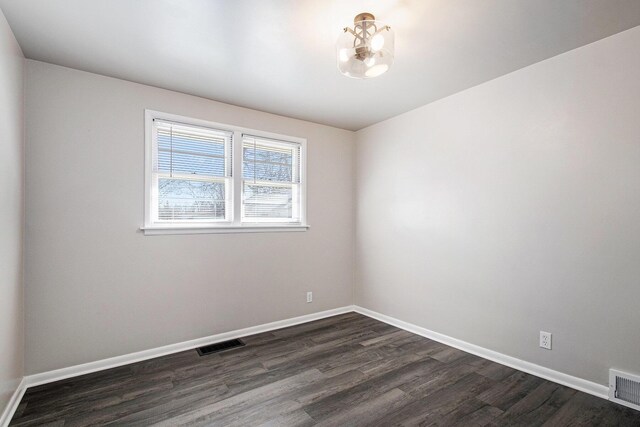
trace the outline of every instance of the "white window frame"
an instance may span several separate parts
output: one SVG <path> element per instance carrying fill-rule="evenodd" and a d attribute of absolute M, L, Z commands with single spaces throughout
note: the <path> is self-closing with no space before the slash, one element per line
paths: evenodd
<path fill-rule="evenodd" d="M 293 190 L 294 186 L 299 187 L 299 192 L 292 192 L 293 200 L 292 206 L 293 212 L 293 217 L 301 217 L 300 206 L 299 200 L 302 193 L 302 176 L 301 178 L 302 169 L 297 156 L 293 156 L 292 162 L 293 172 L 293 182 L 287 182 L 259 181 L 254 181 L 253 184 L 259 185 L 289 187 L 290 185 Z M 244 160 L 244 149 L 245 137 L 250 138 L 256 138 L 261 139 L 261 144 L 266 144 L 273 147 L 280 147 L 286 149 L 290 149 L 297 144 L 300 149 L 300 161 L 302 154 L 302 148 L 301 144 L 280 139 L 265 138 L 254 134 L 243 134 L 242 145 L 242 154 Z M 242 203 L 241 218 L 241 222 L 270 223 L 288 223 L 280 218 L 253 218 L 253 222 L 246 219 L 246 214 L 245 205 Z M 244 161 L 242 164 L 243 169 L 241 170 L 242 176 L 240 181 L 242 186 L 241 194 L 242 200 L 246 200 L 244 192 L 246 183 L 250 185 L 252 180 L 244 178 Z"/>
<path fill-rule="evenodd" d="M 145 189 L 144 224 L 141 228 L 145 235 L 172 234 L 230 233 L 243 232 L 305 231 L 309 228 L 306 220 L 307 208 L 307 162 L 306 158 L 307 146 L 307 139 L 278 134 L 247 128 L 229 125 L 146 109 L 145 114 Z M 158 190 L 154 184 L 153 161 L 155 140 L 153 123 L 155 119 L 187 125 L 213 129 L 232 133 L 232 175 L 230 181 L 230 204 L 226 219 L 203 222 L 180 222 L 154 221 L 154 191 Z M 253 222 L 242 221 L 242 198 L 243 138 L 245 134 L 263 138 L 300 144 L 300 222 L 267 221 L 262 220 Z"/>

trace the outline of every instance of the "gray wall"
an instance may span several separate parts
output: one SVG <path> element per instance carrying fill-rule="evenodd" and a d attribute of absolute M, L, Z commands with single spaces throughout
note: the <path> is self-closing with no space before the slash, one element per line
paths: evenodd
<path fill-rule="evenodd" d="M 1 11 L 0 12 L 0 415 L 23 375 L 24 348 L 23 273 L 24 164 L 23 147 L 24 122 L 23 115 L 23 91 L 24 59 L 22 53 Z"/>
<path fill-rule="evenodd" d="M 354 210 L 353 177 L 354 139 L 352 132 L 228 105 L 196 97 L 34 61 L 27 61 L 26 224 L 26 370 L 30 374 L 92 361 L 351 304 L 353 280 Z M 312 228 L 306 232 L 143 236 L 138 230 L 143 220 L 143 151 L 144 147 L 143 112 L 145 108 L 299 137 L 308 138 L 308 220 Z M 305 303 L 306 290 L 314 291 L 314 303 Z"/>
<path fill-rule="evenodd" d="M 602 384 L 607 384 L 607 370 L 613 366 L 640 374 L 640 103 L 640 26 L 542 62 L 357 132 L 357 269 L 356 304 L 471 343 Z M 553 351 L 538 348 L 539 330 L 553 332 Z"/>

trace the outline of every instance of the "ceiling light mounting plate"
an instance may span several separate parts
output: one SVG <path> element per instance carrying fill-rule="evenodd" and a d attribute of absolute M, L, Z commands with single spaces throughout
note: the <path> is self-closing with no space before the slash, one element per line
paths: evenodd
<path fill-rule="evenodd" d="M 375 21 L 375 17 L 373 14 L 366 12 L 359 14 L 355 16 L 354 20 L 354 24 L 358 24 L 362 21 Z"/>

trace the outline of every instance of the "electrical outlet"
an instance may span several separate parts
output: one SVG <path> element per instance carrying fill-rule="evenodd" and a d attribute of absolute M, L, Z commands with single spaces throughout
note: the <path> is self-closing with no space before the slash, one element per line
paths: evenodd
<path fill-rule="evenodd" d="M 313 293 L 311 292 L 307 292 L 307 296 L 306 301 L 307 303 L 311 303 L 313 300 Z"/>
<path fill-rule="evenodd" d="M 552 334 L 548 332 L 540 331 L 540 339 L 539 346 L 546 349 L 551 350 L 552 348 Z"/>

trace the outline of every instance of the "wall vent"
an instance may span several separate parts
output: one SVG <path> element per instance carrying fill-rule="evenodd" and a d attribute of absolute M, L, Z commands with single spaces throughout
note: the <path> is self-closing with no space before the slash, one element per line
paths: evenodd
<path fill-rule="evenodd" d="M 609 396 L 610 400 L 623 405 L 640 411 L 640 376 L 627 373 L 612 369 L 610 370 L 609 389 Z"/>
<path fill-rule="evenodd" d="M 245 344 L 242 340 L 238 339 L 234 339 L 227 341 L 221 342 L 197 348 L 197 351 L 200 356 L 203 356 L 240 347 L 245 346 Z"/>

